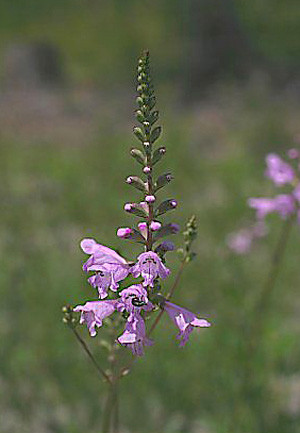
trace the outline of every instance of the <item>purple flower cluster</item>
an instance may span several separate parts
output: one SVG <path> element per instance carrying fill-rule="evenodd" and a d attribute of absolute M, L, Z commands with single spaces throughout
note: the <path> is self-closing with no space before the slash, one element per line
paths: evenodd
<path fill-rule="evenodd" d="M 250 207 L 256 210 L 256 216 L 258 221 L 263 221 L 268 214 L 273 213 L 278 213 L 283 220 L 296 213 L 300 224 L 300 208 L 299 210 L 300 199 L 299 162 L 300 153 L 295 149 L 291 149 L 287 152 L 289 157 L 294 163 L 295 167 L 283 160 L 276 154 L 271 153 L 267 155 L 266 160 L 267 167 L 265 175 L 272 180 L 276 187 L 289 187 L 287 192 L 278 194 L 274 197 L 270 198 L 267 197 L 251 198 L 247 201 Z"/>
<path fill-rule="evenodd" d="M 123 334 L 118 337 L 117 341 L 122 345 L 130 348 L 133 354 L 138 356 L 143 355 L 143 347 L 154 342 L 147 337 L 143 314 L 150 311 L 155 307 L 148 297 L 155 280 L 159 278 L 166 279 L 170 272 L 162 262 L 158 254 L 152 251 L 148 251 L 139 255 L 135 264 L 131 265 L 122 257 L 112 249 L 99 244 L 94 239 L 84 239 L 81 243 L 82 250 L 90 256 L 83 266 L 85 272 L 95 272 L 88 279 L 89 283 L 98 290 L 99 301 L 90 301 L 83 305 L 79 305 L 74 308 L 74 312 L 81 312 L 80 324 L 85 323 L 91 336 L 96 336 L 96 328 L 101 327 L 104 319 L 116 311 L 122 313 L 126 312 L 128 316 Z M 184 345 L 194 327 L 207 327 L 211 325 L 205 319 L 199 319 L 192 313 L 187 310 L 165 300 L 163 307 L 179 330 L 180 346 Z M 125 279 L 130 274 L 135 278 L 142 277 L 143 281 L 130 286 L 118 292 L 120 281 Z M 106 299 L 110 294 L 115 297 L 112 299 Z M 115 293 L 110 293 L 109 290 Z"/>

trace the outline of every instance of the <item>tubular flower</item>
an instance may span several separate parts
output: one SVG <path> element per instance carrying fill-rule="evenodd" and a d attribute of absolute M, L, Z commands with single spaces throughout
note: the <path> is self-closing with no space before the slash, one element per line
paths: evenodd
<path fill-rule="evenodd" d="M 94 239 L 84 239 L 81 243 L 81 247 L 84 252 L 91 255 L 83 266 L 85 272 L 95 271 L 97 273 L 88 279 L 89 283 L 94 287 L 98 289 L 100 299 L 103 299 L 108 295 L 107 290 L 110 288 L 113 292 L 119 287 L 118 282 L 126 278 L 130 271 L 130 267 L 126 260 L 113 250 L 105 246 L 98 244 Z"/>
<path fill-rule="evenodd" d="M 204 319 L 198 319 L 195 314 L 179 306 L 168 301 L 166 301 L 163 308 L 167 313 L 171 319 L 178 328 L 179 329 L 179 333 L 176 338 L 180 340 L 180 347 L 184 346 L 188 340 L 189 336 L 195 327 L 209 327 L 210 323 Z"/>
<path fill-rule="evenodd" d="M 134 315 L 130 315 L 126 323 L 124 333 L 118 338 L 118 342 L 122 345 L 131 349 L 133 355 L 141 356 L 145 353 L 143 348 L 145 345 L 149 346 L 153 344 L 153 341 L 146 336 L 145 325 L 143 318 L 138 314 Z"/>
<path fill-rule="evenodd" d="M 267 169 L 265 174 L 274 182 L 276 186 L 282 186 L 288 183 L 292 183 L 295 177 L 294 171 L 292 167 L 287 163 L 281 159 L 278 155 L 272 153 L 267 155 L 266 159 Z"/>
<path fill-rule="evenodd" d="M 170 272 L 169 269 L 164 266 L 161 260 L 157 254 L 151 251 L 139 254 L 137 263 L 132 267 L 131 271 L 134 277 L 136 278 L 141 275 L 144 279 L 143 285 L 153 287 L 155 278 L 160 277 L 163 279 L 167 278 Z"/>
<path fill-rule="evenodd" d="M 147 292 L 144 287 L 140 284 L 136 284 L 129 287 L 121 291 L 119 294 L 121 298 L 118 301 L 117 309 L 121 312 L 125 310 L 131 314 L 139 314 L 141 310 L 149 311 L 153 309 L 153 304 L 149 301 L 147 296 Z"/>
<path fill-rule="evenodd" d="M 90 301 L 83 305 L 79 305 L 74 307 L 73 311 L 77 312 L 81 312 L 80 324 L 86 323 L 88 329 L 91 336 L 94 337 L 96 334 L 96 327 L 102 327 L 103 319 L 111 315 L 115 311 L 116 307 L 117 300 L 108 300 L 106 301 Z"/>

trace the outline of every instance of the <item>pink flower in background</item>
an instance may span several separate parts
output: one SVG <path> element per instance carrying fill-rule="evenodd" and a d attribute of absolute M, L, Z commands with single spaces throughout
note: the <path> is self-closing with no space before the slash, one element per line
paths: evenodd
<path fill-rule="evenodd" d="M 180 345 L 181 347 L 185 345 L 189 338 L 189 336 L 195 327 L 208 327 L 212 325 L 206 320 L 197 318 L 195 314 L 179 306 L 168 301 L 166 301 L 163 308 L 167 313 L 171 319 L 178 328 L 180 333 L 176 336 L 180 341 Z"/>
<path fill-rule="evenodd" d="M 272 198 L 250 198 L 248 201 L 249 206 L 253 208 L 257 211 L 256 215 L 258 220 L 264 219 L 267 214 L 274 212 L 278 213 L 283 219 L 292 214 L 295 210 L 295 202 L 294 198 L 292 194 L 280 194 Z"/>
<path fill-rule="evenodd" d="M 140 356 L 144 355 L 144 347 L 145 345 L 149 346 L 153 344 L 153 341 L 146 336 L 145 324 L 143 318 L 139 315 L 130 315 L 126 323 L 124 333 L 118 338 L 118 342 L 122 345 L 131 349 L 133 355 Z"/>
<path fill-rule="evenodd" d="M 155 278 L 160 277 L 163 279 L 167 278 L 170 272 L 168 268 L 166 268 L 157 254 L 151 251 L 143 253 L 138 256 L 138 260 L 131 270 L 132 274 L 136 278 L 141 275 L 144 280 L 143 285 L 153 287 Z"/>
<path fill-rule="evenodd" d="M 295 211 L 295 202 L 294 197 L 290 194 L 279 194 L 281 195 L 277 195 L 274 199 L 274 205 L 275 209 L 274 210 L 284 219 L 285 219 Z"/>
<path fill-rule="evenodd" d="M 281 186 L 293 182 L 295 176 L 293 168 L 287 163 L 281 159 L 278 155 L 272 153 L 267 155 L 266 160 L 267 168 L 266 172 L 266 176 L 270 178 L 274 182 L 276 186 Z"/>
<path fill-rule="evenodd" d="M 73 312 L 81 312 L 80 323 L 81 324 L 85 323 L 86 324 L 90 334 L 93 338 L 96 334 L 96 327 L 101 327 L 104 319 L 110 315 L 115 311 L 116 307 L 117 300 L 109 300 L 105 301 L 90 301 L 83 305 L 79 305 L 73 308 Z"/>
<path fill-rule="evenodd" d="M 81 243 L 81 247 L 84 252 L 91 255 L 82 268 L 87 272 L 94 271 L 97 273 L 88 279 L 89 283 L 94 287 L 98 289 L 100 299 L 104 299 L 108 294 L 106 290 L 110 289 L 116 291 L 119 286 L 118 282 L 126 278 L 130 271 L 130 267 L 126 260 L 113 250 L 105 246 L 98 244 L 94 239 L 84 239 Z"/>
<path fill-rule="evenodd" d="M 264 198 L 252 198 L 248 199 L 248 203 L 250 207 L 256 209 L 257 213 L 256 212 L 256 217 L 260 220 L 265 218 L 266 215 L 274 211 L 275 210 L 275 206 L 274 199 L 272 198 L 266 198 L 262 197 Z"/>

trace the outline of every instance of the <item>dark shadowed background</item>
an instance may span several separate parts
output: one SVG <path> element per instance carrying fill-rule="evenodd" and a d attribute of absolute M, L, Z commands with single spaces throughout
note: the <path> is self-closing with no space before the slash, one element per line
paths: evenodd
<path fill-rule="evenodd" d="M 252 222 L 254 214 L 246 206 L 247 197 L 272 194 L 275 188 L 263 177 L 265 153 L 274 151 L 283 153 L 300 143 L 299 116 L 300 8 L 297 0 L 254 0 L 250 2 L 227 0 L 41 0 L 14 1 L 0 0 L 0 256 L 0 322 L 1 345 L 0 354 L 0 433 L 97 433 L 100 425 L 103 387 L 71 332 L 62 323 L 61 306 L 67 303 L 76 304 L 97 297 L 80 268 L 85 255 L 79 249 L 80 239 L 90 236 L 117 249 L 131 260 L 138 250 L 115 236 L 116 228 L 131 223 L 131 218 L 122 211 L 124 202 L 136 200 L 138 195 L 123 180 L 140 169 L 129 154 L 129 149 L 137 143 L 131 132 L 134 124 L 135 72 L 137 57 L 144 48 L 149 48 L 163 132 L 160 144 L 167 146 L 167 154 L 160 167 L 171 171 L 176 176 L 167 193 L 180 202 L 173 219 L 182 225 L 191 214 L 197 214 L 199 233 L 195 248 L 199 254 L 183 276 L 175 301 L 209 318 L 215 325 L 209 330 L 193 334 L 185 349 L 178 349 L 173 326 L 166 319 L 155 333 L 155 344 L 135 366 L 134 372 L 123 380 L 121 392 L 121 424 L 123 433 L 300 433 L 299 258 L 300 228 L 294 227 L 280 275 L 263 313 L 263 331 L 254 351 L 250 349 L 251 325 L 262 316 L 252 302 L 261 292 L 274 246 L 282 224 L 278 217 L 270 218 L 270 234 L 257 244 L 254 251 L 243 257 L 233 256 L 226 247 L 226 235 Z M 91 342 L 86 331 L 81 331 L 101 359 L 102 353 L 98 340 Z M 174 273 L 179 262 L 175 255 L 168 262 Z M 174 241 L 181 246 L 182 238 L 179 234 Z"/>

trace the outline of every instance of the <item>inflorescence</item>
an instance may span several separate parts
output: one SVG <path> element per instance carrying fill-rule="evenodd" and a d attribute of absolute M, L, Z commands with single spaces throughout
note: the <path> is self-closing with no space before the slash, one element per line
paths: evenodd
<path fill-rule="evenodd" d="M 94 239 L 82 239 L 81 248 L 89 257 L 83 266 L 83 270 L 90 275 L 88 281 L 97 291 L 100 300 L 87 302 L 66 311 L 74 322 L 72 311 L 81 313 L 80 324 L 86 324 L 91 336 L 95 336 L 98 330 L 103 324 L 103 320 L 114 313 L 120 313 L 125 321 L 124 331 L 117 339 L 118 343 L 131 349 L 133 355 L 142 355 L 144 346 L 154 344 L 146 330 L 145 317 L 159 308 L 166 312 L 179 330 L 178 338 L 181 346 L 186 343 L 194 327 L 207 327 L 211 325 L 207 320 L 197 318 L 193 313 L 169 301 L 170 296 L 166 297 L 162 293 L 160 281 L 168 278 L 170 271 L 166 266 L 166 253 L 176 249 L 171 241 L 161 241 L 162 238 L 179 232 L 179 226 L 174 223 L 163 223 L 160 217 L 177 207 L 177 201 L 173 198 L 162 201 L 158 200 L 158 192 L 174 179 L 171 173 L 165 173 L 156 177 L 153 172 L 156 165 L 166 153 L 165 147 L 154 147 L 161 134 L 161 126 L 155 126 L 160 114 L 155 108 L 156 100 L 150 75 L 149 52 L 144 52 L 138 63 L 137 88 L 138 96 L 136 100 L 138 107 L 135 114 L 140 126 L 135 126 L 133 130 L 134 134 L 141 144 L 141 148 L 132 148 L 129 154 L 142 166 L 143 178 L 134 175 L 128 176 L 125 182 L 138 190 L 142 196 L 140 201 L 127 203 L 123 206 L 125 211 L 141 219 L 135 227 L 122 227 L 117 229 L 117 236 L 143 245 L 144 250 L 133 263 L 128 261 L 111 248 L 97 243 Z M 183 251 L 184 261 L 188 262 L 194 255 L 191 250 L 191 244 L 196 235 L 195 219 L 191 218 L 184 233 L 185 247 Z M 127 277 L 137 280 L 125 288 Z"/>
<path fill-rule="evenodd" d="M 286 162 L 278 154 L 271 153 L 266 156 L 266 162 L 267 168 L 265 172 L 265 176 L 272 180 L 276 187 L 284 187 L 285 191 L 272 197 L 249 198 L 248 205 L 252 208 L 256 210 L 256 222 L 252 227 L 246 228 L 239 231 L 228 236 L 227 243 L 230 249 L 239 254 L 244 254 L 249 251 L 255 239 L 265 236 L 268 231 L 265 222 L 267 216 L 272 213 L 278 214 L 284 220 L 295 216 L 300 225 L 300 154 L 297 149 L 290 149 L 287 154 L 291 162 Z"/>

